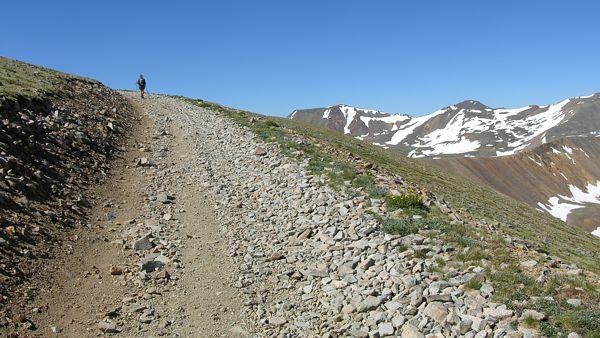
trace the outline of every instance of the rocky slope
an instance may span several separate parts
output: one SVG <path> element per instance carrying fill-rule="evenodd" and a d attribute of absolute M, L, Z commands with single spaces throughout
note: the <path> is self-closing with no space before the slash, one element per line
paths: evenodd
<path fill-rule="evenodd" d="M 63 249 L 64 232 L 71 228 L 83 226 L 84 216 L 89 205 L 84 193 L 87 187 L 103 179 L 110 168 L 110 160 L 117 154 L 119 145 L 128 127 L 128 117 L 131 107 L 122 96 L 96 81 L 80 78 L 0 57 L 0 290 L 2 307 L 9 306 L 21 296 L 31 296 L 31 291 L 17 287 L 30 279 L 36 271 L 44 269 L 45 260 Z"/>
<path fill-rule="evenodd" d="M 344 160 L 359 176 L 345 174 L 344 164 L 311 147 L 327 148 L 300 129 L 281 127 L 278 121 L 217 107 L 221 112 L 251 129 L 264 140 L 280 142 L 278 148 L 258 141 L 237 126 L 219 126 L 218 141 L 224 153 L 213 153 L 211 164 L 224 227 L 229 235 L 232 254 L 240 266 L 241 275 L 238 285 L 246 296 L 252 317 L 269 336 L 400 336 L 404 337 L 445 336 L 511 336 L 536 335 L 538 331 L 523 324 L 530 315 L 540 319 L 546 315 L 531 308 L 535 302 L 525 301 L 521 307 L 502 303 L 494 288 L 506 289 L 510 282 L 498 277 L 500 270 L 516 269 L 510 258 L 493 264 L 489 255 L 517 254 L 519 267 L 542 282 L 554 274 L 578 274 L 572 266 L 541 263 L 553 260 L 517 240 L 511 240 L 508 248 L 478 255 L 479 245 L 449 239 L 457 235 L 468 241 L 507 235 L 475 220 L 465 212 L 460 213 L 430 191 L 357 158 Z M 406 210 L 392 208 L 386 201 L 386 194 L 400 195 L 416 190 L 430 209 L 422 214 L 412 214 Z M 190 121 L 206 121 L 207 117 L 193 115 Z M 315 158 L 326 163 L 315 172 Z M 341 175 L 346 177 L 341 186 L 334 185 Z M 471 230 L 454 232 L 466 223 Z M 417 224 L 418 231 L 402 224 Z M 494 240 L 481 246 L 495 247 Z M 270 241 L 257 241 L 267 237 Z"/>

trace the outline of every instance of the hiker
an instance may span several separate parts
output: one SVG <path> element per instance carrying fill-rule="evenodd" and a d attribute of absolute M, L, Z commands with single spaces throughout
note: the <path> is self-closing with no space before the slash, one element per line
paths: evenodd
<path fill-rule="evenodd" d="M 144 98 L 144 93 L 146 85 L 146 81 L 143 76 L 144 75 L 140 75 L 139 79 L 137 80 L 137 84 L 141 94 L 141 98 Z"/>

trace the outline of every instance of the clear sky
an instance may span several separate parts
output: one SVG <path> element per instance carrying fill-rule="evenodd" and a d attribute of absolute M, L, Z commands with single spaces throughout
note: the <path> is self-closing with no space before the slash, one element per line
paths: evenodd
<path fill-rule="evenodd" d="M 286 115 L 296 108 L 318 107 L 341 103 L 391 112 L 420 115 L 466 99 L 477 99 L 493 107 L 513 107 L 531 104 L 547 104 L 566 98 L 600 91 L 600 26 L 598 22 L 600 1 L 509 0 L 495 1 L 416 1 L 291 0 L 197 1 L 46 1 L 6 1 L 2 3 L 0 55 L 98 79 L 111 87 L 132 89 L 139 73 L 146 75 L 149 91 L 197 97 L 235 107 L 273 115 Z"/>

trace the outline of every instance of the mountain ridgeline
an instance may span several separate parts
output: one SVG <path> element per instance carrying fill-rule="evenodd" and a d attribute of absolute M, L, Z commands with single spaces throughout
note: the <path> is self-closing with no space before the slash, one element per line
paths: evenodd
<path fill-rule="evenodd" d="M 600 167 L 598 163 L 600 144 L 600 93 L 567 99 L 557 103 L 543 106 L 535 105 L 512 109 L 489 107 L 475 100 L 467 100 L 419 117 L 397 114 L 389 114 L 377 110 L 357 108 L 345 105 L 336 105 L 324 108 L 304 109 L 293 111 L 289 118 L 325 127 L 385 148 L 393 149 L 408 157 L 434 159 L 433 163 L 443 168 L 452 170 L 493 188 L 500 193 L 527 203 L 538 210 L 547 212 L 560 219 L 600 235 Z"/>

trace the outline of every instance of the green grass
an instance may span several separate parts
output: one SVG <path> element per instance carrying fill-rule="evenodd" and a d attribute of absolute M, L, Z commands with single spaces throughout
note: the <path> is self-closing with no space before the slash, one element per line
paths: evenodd
<path fill-rule="evenodd" d="M 475 278 L 473 278 L 465 283 L 464 285 L 466 289 L 475 290 L 480 290 L 482 286 L 482 282 L 479 280 Z"/>
<path fill-rule="evenodd" d="M 67 94 L 61 90 L 61 87 L 69 81 L 75 78 L 85 81 L 93 81 L 84 78 L 20 62 L 4 57 L 0 57 L 0 97 L 8 99 L 41 99 L 48 95 Z"/>
<path fill-rule="evenodd" d="M 539 320 L 530 315 L 528 316 L 526 316 L 523 320 L 523 325 L 528 328 L 537 328 L 539 325 Z"/>
<path fill-rule="evenodd" d="M 483 248 L 479 246 L 473 246 L 467 248 L 463 251 L 455 255 L 454 259 L 458 261 L 465 262 L 478 262 L 489 257 Z"/>

